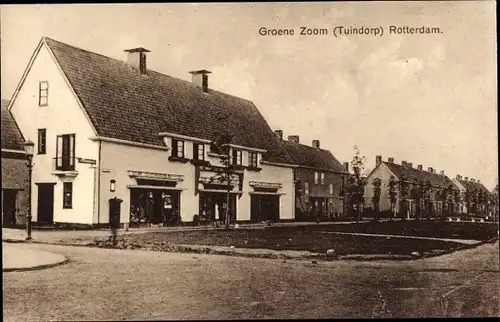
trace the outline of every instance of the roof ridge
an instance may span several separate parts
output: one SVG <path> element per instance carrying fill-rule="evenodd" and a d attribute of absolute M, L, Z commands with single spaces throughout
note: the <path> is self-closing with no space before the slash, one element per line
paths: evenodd
<path fill-rule="evenodd" d="M 110 60 L 118 62 L 126 66 L 130 66 L 126 61 L 115 58 L 108 56 L 89 50 L 62 42 L 46 36 L 43 36 L 42 39 L 52 41 L 65 46 L 70 47 L 77 50 L 102 57 Z M 159 71 L 157 70 L 148 68 L 147 71 L 159 74 L 166 77 L 169 77 L 176 80 L 184 82 L 192 86 L 197 86 L 188 80 L 175 77 Z M 210 88 L 209 87 L 209 91 L 229 96 L 242 100 L 253 103 L 253 101 L 249 99 L 245 98 Z M 50 48 L 50 44 L 49 45 Z"/>

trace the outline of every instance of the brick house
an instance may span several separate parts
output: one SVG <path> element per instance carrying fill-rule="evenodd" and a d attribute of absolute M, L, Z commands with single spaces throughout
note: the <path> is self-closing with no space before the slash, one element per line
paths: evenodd
<path fill-rule="evenodd" d="M 379 209 L 381 213 L 387 213 L 395 216 L 403 210 L 406 214 L 406 218 L 415 217 L 419 209 L 428 216 L 442 216 L 448 213 L 453 213 L 455 205 L 453 198 L 458 192 L 455 186 L 449 178 L 442 171 L 438 174 L 434 168 L 429 167 L 427 171 L 423 170 L 423 166 L 419 165 L 415 168 L 412 163 L 403 160 L 400 164 L 396 164 L 393 157 L 387 159 L 389 161 L 382 161 L 382 156 L 376 156 L 376 166 L 366 178 L 364 192 L 365 207 L 369 208 L 373 208 L 373 194 L 374 188 L 373 183 L 375 178 L 381 179 L 381 194 L 379 204 Z M 395 201 L 392 208 L 390 199 L 389 184 L 392 176 L 395 183 Z M 406 197 L 404 201 L 400 199 L 401 195 L 401 189 L 404 189 Z M 400 209 L 402 205 L 406 209 Z"/>
<path fill-rule="evenodd" d="M 491 201 L 491 193 L 480 181 L 473 178 L 463 177 L 459 174 L 452 180 L 460 192 L 461 201 L 460 206 L 460 213 L 465 214 L 473 214 L 485 217 L 489 212 L 490 208 L 494 209 L 494 205 Z"/>
<path fill-rule="evenodd" d="M 32 219 L 40 223 L 82 224 L 96 226 L 110 224 L 110 199 L 120 199 L 120 223 L 124 225 L 176 225 L 182 222 L 193 222 L 196 214 L 201 221 L 219 220 L 227 208 L 233 221 L 294 220 L 293 162 L 253 102 L 211 89 L 209 85 L 209 71 L 201 70 L 191 72 L 191 81 L 181 80 L 147 68 L 147 49 L 139 48 L 125 50 L 125 60 L 117 60 L 44 37 L 38 44 L 13 96 L 10 110 L 24 136 L 35 142 L 33 177 Z M 211 150 L 213 141 L 226 131 L 233 135 L 232 141 L 226 146 L 233 173 L 229 183 L 211 180 L 221 169 L 221 159 L 227 156 Z M 225 201 L 229 184 L 229 204 Z"/>
<path fill-rule="evenodd" d="M 294 171 L 294 175 L 296 187 L 295 202 L 295 211 L 297 220 L 310 221 L 315 221 L 318 216 L 322 220 L 328 220 L 340 216 L 344 213 L 343 199 L 342 194 L 346 178 L 348 174 L 342 165 L 330 151 L 320 148 L 320 140 L 313 140 L 312 145 L 310 146 L 300 143 L 299 136 L 295 135 L 288 136 L 288 140 L 283 140 L 283 132 L 280 130 L 275 130 L 275 132 L 282 142 L 293 161 L 297 166 Z"/>
<path fill-rule="evenodd" d="M 27 160 L 23 145 L 24 141 L 23 137 L 16 123 L 7 108 L 9 101 L 2 99 L 1 114 L 1 153 L 2 175 L 2 227 L 13 227 L 25 224 L 28 202 L 29 202 L 28 187 L 29 182 L 27 165 L 26 164 Z"/>

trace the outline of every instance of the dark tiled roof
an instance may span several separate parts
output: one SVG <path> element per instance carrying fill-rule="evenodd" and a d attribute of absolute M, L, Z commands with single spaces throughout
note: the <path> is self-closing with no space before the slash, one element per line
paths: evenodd
<path fill-rule="evenodd" d="M 403 173 L 408 181 L 416 182 L 420 180 L 424 182 L 430 181 L 432 185 L 437 187 L 453 185 L 452 181 L 447 177 L 447 176 L 422 170 L 418 170 L 418 168 L 413 168 L 405 167 L 401 165 L 387 162 L 383 162 L 390 170 L 396 177 L 400 178 Z"/>
<path fill-rule="evenodd" d="M 147 75 L 141 75 L 139 71 L 125 62 L 74 47 L 48 38 L 44 38 L 82 103 L 93 125 L 100 136 L 156 145 L 164 145 L 158 132 L 169 132 L 203 139 L 212 140 L 225 130 L 229 130 L 234 136 L 233 144 L 268 150 L 263 156 L 264 160 L 289 164 L 292 162 L 282 145 L 253 102 L 210 89 L 207 94 L 190 82 L 171 77 L 152 70 L 147 70 Z"/>
<path fill-rule="evenodd" d="M 313 147 L 291 141 L 283 140 L 284 145 L 286 150 L 296 165 L 303 166 L 326 170 L 340 172 L 345 172 L 345 171 L 342 165 L 329 150 L 317 149 Z"/>
<path fill-rule="evenodd" d="M 10 112 L 7 108 L 9 101 L 2 99 L 1 104 L 1 149 L 19 150 L 23 151 L 24 147 L 23 145 L 24 141 L 20 131 Z"/>
<path fill-rule="evenodd" d="M 469 181 L 468 180 L 458 179 L 459 182 L 467 189 L 467 188 L 472 190 L 474 191 L 478 191 L 482 190 L 482 191 L 487 193 L 488 194 L 490 193 L 488 189 L 481 183 Z"/>

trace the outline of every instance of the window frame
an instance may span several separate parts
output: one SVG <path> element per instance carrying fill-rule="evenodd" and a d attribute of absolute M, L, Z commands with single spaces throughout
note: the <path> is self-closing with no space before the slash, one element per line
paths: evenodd
<path fill-rule="evenodd" d="M 329 184 L 329 194 L 332 195 L 334 194 L 334 185 L 333 184 Z"/>
<path fill-rule="evenodd" d="M 314 174 L 314 184 L 316 184 L 316 186 L 319 182 L 319 172 L 315 171 Z"/>
<path fill-rule="evenodd" d="M 75 158 L 76 150 L 76 134 L 62 134 L 56 136 L 56 170 L 69 171 L 74 171 L 76 167 L 76 156 Z M 64 166 L 64 139 L 66 136 L 69 141 L 69 149 L 68 154 L 69 152 L 68 160 L 69 158 L 68 170 Z M 62 161 L 59 166 L 59 160 Z M 61 144 L 58 142 L 61 141 Z"/>
<path fill-rule="evenodd" d="M 73 182 L 63 182 L 63 209 L 73 209 Z M 69 194 L 69 200 L 67 200 L 67 194 Z"/>
<path fill-rule="evenodd" d="M 193 143 L 193 158 L 194 160 L 205 161 L 205 145 L 202 143 L 195 143 L 197 142 Z"/>
<path fill-rule="evenodd" d="M 257 168 L 259 166 L 258 161 L 258 153 L 256 152 L 248 152 L 248 166 L 253 168 Z"/>
<path fill-rule="evenodd" d="M 38 96 L 38 103 L 39 107 L 43 107 L 48 106 L 48 97 L 49 85 L 48 81 L 39 81 Z M 42 88 L 42 84 L 46 85 L 45 86 L 45 88 Z M 45 99 L 44 103 L 43 101 L 42 103 L 42 99 Z"/>
<path fill-rule="evenodd" d="M 238 149 L 233 149 L 232 152 L 232 164 L 235 165 L 242 165 L 242 159 L 243 151 Z"/>
<path fill-rule="evenodd" d="M 170 154 L 174 157 L 183 158 L 185 158 L 185 142 L 184 140 L 172 139 L 172 154 Z M 179 147 L 182 147 L 180 150 Z"/>
<path fill-rule="evenodd" d="M 324 185 L 325 183 L 325 174 L 326 173 L 322 172 L 320 174 L 320 181 L 321 185 Z"/>
<path fill-rule="evenodd" d="M 42 155 L 46 154 L 47 140 L 46 129 L 44 128 L 42 129 L 38 129 L 38 139 L 37 150 L 37 154 Z"/>

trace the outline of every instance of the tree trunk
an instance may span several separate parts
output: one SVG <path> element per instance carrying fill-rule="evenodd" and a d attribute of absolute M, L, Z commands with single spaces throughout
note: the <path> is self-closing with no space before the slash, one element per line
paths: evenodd
<path fill-rule="evenodd" d="M 229 211 L 230 191 L 229 188 L 228 188 L 226 196 L 226 205 L 225 214 L 226 224 L 226 228 L 229 228 L 230 224 Z"/>

